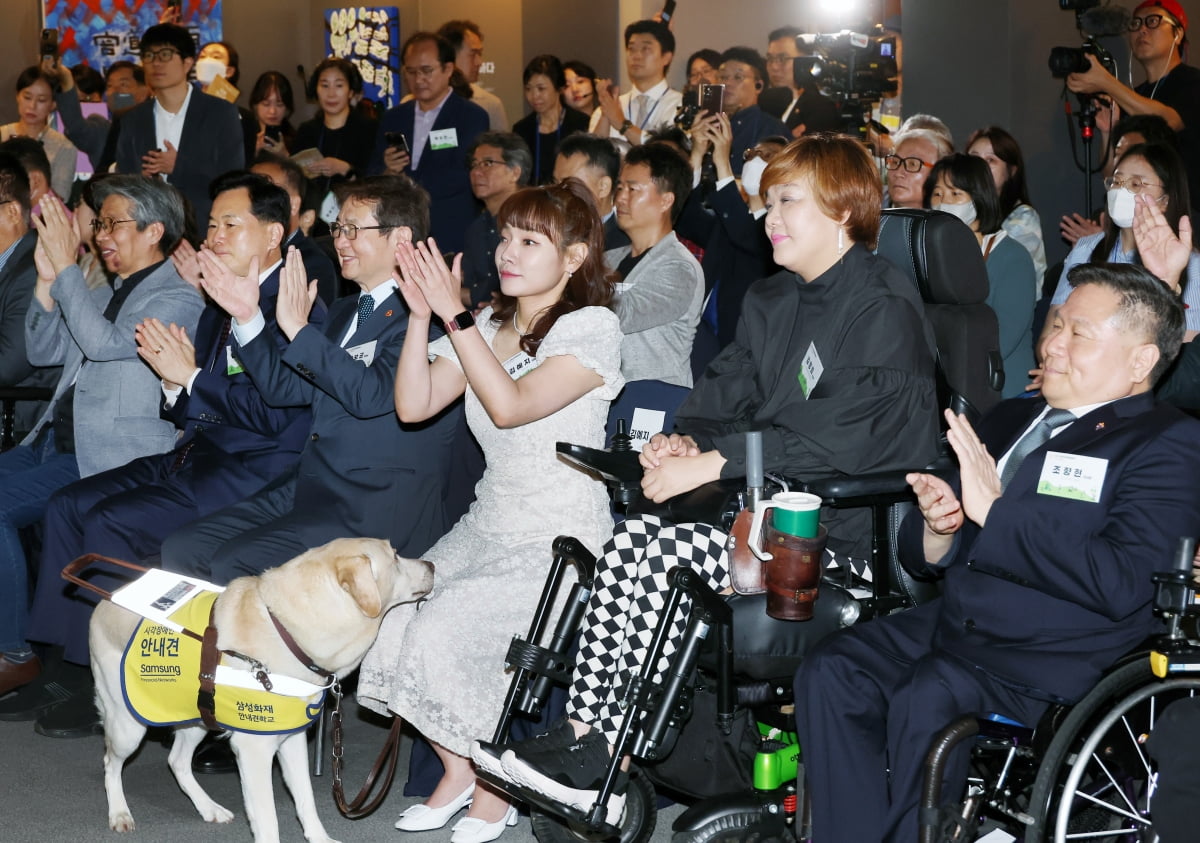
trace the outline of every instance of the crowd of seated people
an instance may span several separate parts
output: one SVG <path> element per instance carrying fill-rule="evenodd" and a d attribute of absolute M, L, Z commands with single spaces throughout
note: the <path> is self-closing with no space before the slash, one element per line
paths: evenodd
<path fill-rule="evenodd" d="M 48 387 L 51 400 L 17 405 L 21 444 L 0 456 L 0 720 L 29 721 L 50 738 L 95 734 L 86 635 L 90 609 L 56 575 L 74 557 L 93 551 L 225 584 L 343 535 L 388 537 L 402 555 L 434 558 L 442 586 L 422 613 L 396 613 L 364 666 L 369 705 L 404 716 L 430 739 L 445 771 L 426 802 L 402 814 L 399 829 L 437 829 L 471 802 L 454 841 L 495 840 L 517 816 L 504 797 L 477 785 L 469 762 L 587 809 L 617 730 L 611 676 L 641 660 L 654 617 L 633 609 L 675 563 L 693 565 L 718 587 L 728 584 L 724 533 L 710 525 L 627 519 L 614 535 L 596 483 L 552 459 L 553 438 L 599 439 L 607 404 L 627 381 L 652 380 L 692 389 L 673 435 L 653 438 L 643 453 L 645 495 L 656 502 L 745 470 L 744 431 L 764 430 L 767 467 L 794 477 L 925 465 L 937 439 L 933 343 L 915 288 L 872 251 L 882 208 L 931 209 L 956 216 L 979 242 L 1000 334 L 1007 402 L 975 432 L 958 419 L 945 422 L 963 467 L 960 485 L 913 474 L 918 507 L 905 530 L 917 557 L 955 582 L 938 608 L 871 634 L 903 638 L 902 673 L 870 682 L 840 665 L 885 648 L 871 635 L 838 637 L 808 670 L 841 671 L 845 682 L 820 694 L 796 680 L 807 753 L 827 783 L 815 821 L 828 839 L 883 839 L 891 830 L 839 825 L 847 772 L 828 759 L 853 750 L 820 737 L 860 699 L 875 751 L 909 752 L 945 712 L 983 698 L 1031 718 L 1045 699 L 1012 691 L 1022 681 L 1069 700 L 1096 671 L 1023 674 L 970 652 L 986 675 L 966 678 L 938 649 L 937 631 L 969 609 L 980 623 L 978 648 L 1024 640 L 1022 630 L 983 629 L 973 549 L 1020 540 L 1013 518 L 1038 502 L 1012 445 L 1047 416 L 1071 453 L 1107 452 L 1115 478 L 1152 470 L 1155 457 L 1084 437 L 1075 420 L 1089 413 L 1133 442 L 1156 430 L 1166 460 L 1195 425 L 1152 401 L 1152 388 L 1181 408 L 1200 408 L 1200 357 L 1188 342 L 1200 331 L 1200 254 L 1191 248 L 1194 117 L 1174 92 L 1191 78 L 1176 59 L 1167 66 L 1168 99 L 1114 89 L 1095 69 L 1070 83 L 1111 98 L 1101 138 L 1110 147 L 1106 214 L 1076 214 L 1061 224 L 1073 247 L 1061 269 L 1051 267 L 1018 139 L 998 125 L 977 129 L 961 147 L 936 115 L 914 115 L 877 151 L 841 134 L 837 105 L 791 74 L 803 46 L 790 26 L 765 33 L 761 47 L 716 44 L 691 51 L 682 92 L 667 81 L 677 42 L 669 24 L 637 20 L 624 29 L 626 92 L 612 83 L 613 70 L 543 53 L 523 66 L 526 115 L 510 123 L 502 101 L 479 84 L 485 33 L 465 19 L 410 34 L 399 52 L 405 99 L 386 111 L 370 109 L 354 62 L 325 56 L 295 94 L 285 72 L 262 72 L 239 105 L 206 93 L 214 79 L 238 83 L 238 50 L 228 41 L 198 46 L 187 28 L 161 22 L 140 35 L 140 62 L 118 61 L 100 75 L 44 58 L 16 80 L 17 121 L 0 127 L 0 387 Z M 484 744 L 506 680 L 496 624 L 458 630 L 444 606 L 524 623 L 554 534 L 573 531 L 602 559 L 564 729 L 515 748 Z M 1187 18 L 1172 0 L 1138 6 L 1134 53 L 1148 68 L 1186 36 Z M 868 557 L 866 516 L 828 513 L 830 559 L 861 572 Z M 1042 599 L 1058 613 L 1055 547 L 1043 555 L 980 562 L 1044 572 L 998 600 Z M 884 702 L 899 693 L 916 708 L 931 698 L 925 680 L 955 685 L 922 722 L 894 722 Z M 873 780 L 885 823 L 912 825 L 910 793 Z M 1144 583 L 1104 578 L 1122 601 L 1083 606 L 1100 613 L 1143 609 Z M 1200 501 L 1179 489 L 1161 515 L 1200 533 Z M 587 769 L 566 777 L 555 766 L 563 747 L 583 747 Z M 202 749 L 199 769 L 232 768 L 219 741 Z M 464 481 L 457 459 L 480 446 L 486 463 Z M 701 85 L 724 85 L 720 111 L 702 109 Z M 1087 634 L 1112 637 L 1113 657 L 1127 640 L 1100 623 Z M 1035 307 L 1045 282 L 1052 288 L 1044 323 Z M 77 156 L 85 155 L 96 175 L 76 180 Z M 103 94 L 107 117 L 80 108 Z M 517 493 L 534 512 L 505 509 Z M 531 504 L 562 471 L 542 508 Z"/>

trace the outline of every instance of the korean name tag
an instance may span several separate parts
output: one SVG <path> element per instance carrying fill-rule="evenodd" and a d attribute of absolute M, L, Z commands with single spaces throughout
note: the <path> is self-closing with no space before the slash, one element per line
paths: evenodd
<path fill-rule="evenodd" d="M 1108 460 L 1060 452 L 1050 451 L 1046 453 L 1037 488 L 1038 493 L 1071 499 L 1092 502 L 1099 502 L 1108 465 Z"/>
<path fill-rule="evenodd" d="M 634 410 L 629 433 L 632 448 L 636 451 L 640 451 L 643 446 L 648 443 L 653 435 L 662 431 L 665 425 L 665 411 L 638 407 Z"/>
<path fill-rule="evenodd" d="M 814 343 L 810 343 L 801 364 L 801 371 L 796 375 L 806 400 L 816 387 L 823 372 L 823 366 Z"/>
<path fill-rule="evenodd" d="M 240 362 L 235 355 L 232 346 L 226 346 L 227 365 L 226 370 L 227 376 L 233 376 L 244 372 L 244 369 Z"/>
<path fill-rule="evenodd" d="M 354 359 L 361 362 L 366 366 L 370 366 L 373 361 L 377 344 L 377 340 L 373 340 L 356 346 L 346 348 L 346 352 Z"/>
<path fill-rule="evenodd" d="M 457 132 L 454 127 L 445 129 L 431 131 L 429 135 L 429 140 L 431 149 L 436 150 L 454 148 L 458 146 Z"/>

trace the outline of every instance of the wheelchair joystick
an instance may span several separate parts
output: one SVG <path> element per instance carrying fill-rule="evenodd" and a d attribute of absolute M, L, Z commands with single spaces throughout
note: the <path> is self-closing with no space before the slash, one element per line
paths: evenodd
<path fill-rule="evenodd" d="M 764 475 L 761 431 L 747 431 L 746 436 L 746 475 L 745 508 L 755 512 L 763 496 L 764 488 Z"/>
<path fill-rule="evenodd" d="M 616 423 L 616 432 L 613 434 L 609 451 L 615 453 L 628 452 L 632 450 L 632 440 L 627 431 L 627 424 L 625 419 L 618 419 Z"/>

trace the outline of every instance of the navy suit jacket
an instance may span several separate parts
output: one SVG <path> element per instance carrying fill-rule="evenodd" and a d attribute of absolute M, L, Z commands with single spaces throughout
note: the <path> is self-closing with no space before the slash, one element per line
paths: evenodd
<path fill-rule="evenodd" d="M 1002 496 L 992 505 L 984 529 L 967 521 L 940 567 L 945 577 L 933 645 L 1045 699 L 1074 701 L 1091 689 L 1105 670 L 1161 627 L 1151 610 L 1153 572 L 1168 568 L 1179 537 L 1200 535 L 1200 423 L 1146 393 L 1114 401 L 1083 416 L 1025 459 Z M 1039 493 L 1037 488 L 1048 450 L 1107 461 L 1100 498 L 1096 503 Z M 995 458 L 1006 452 L 1045 405 L 1041 400 L 1012 399 L 999 404 L 981 423 L 978 434 Z M 915 508 L 901 527 L 901 551 L 905 560 L 922 559 L 923 518 Z"/>
<path fill-rule="evenodd" d="M 466 160 L 468 150 L 479 134 L 489 129 L 489 119 L 485 109 L 451 92 L 443 105 L 433 125 L 431 132 L 454 128 L 457 136 L 457 146 L 434 150 L 427 139 L 417 169 L 406 168 L 405 172 L 431 195 L 431 232 L 443 252 L 463 250 L 465 231 L 478 212 L 479 206 L 471 190 Z M 410 100 L 386 111 L 381 120 L 370 172 L 379 173 L 384 170 L 383 155 L 386 145 L 384 138 L 386 132 L 402 132 L 411 144 L 413 140 L 416 100 Z"/>
<path fill-rule="evenodd" d="M 217 176 L 229 171 L 242 169 L 245 165 L 242 126 L 237 108 L 229 102 L 193 89 L 185 117 L 175 167 L 167 180 L 184 194 L 192 204 L 199 233 L 206 230 L 212 201 L 209 195 L 209 184 Z M 122 116 L 114 128 L 118 133 L 115 156 L 118 173 L 140 174 L 142 170 L 142 155 L 161 147 L 157 137 L 154 116 L 154 101 L 149 99 Z"/>
<path fill-rule="evenodd" d="M 461 401 L 434 418 L 418 424 L 401 424 L 394 410 L 394 382 L 398 358 L 408 326 L 408 312 L 398 293 L 393 292 L 341 348 L 339 342 L 356 316 L 357 297 L 347 296 L 335 302 L 322 330 L 309 325 L 300 331 L 282 354 L 265 330 L 238 351 L 249 373 L 271 404 L 285 406 L 311 403 L 313 422 L 294 479 L 294 511 L 308 515 L 315 543 L 326 541 L 331 523 L 349 536 L 388 538 L 403 556 L 418 557 L 448 530 L 444 496 L 450 456 L 461 409 Z M 370 366 L 351 357 L 347 349 L 374 345 Z M 303 542 L 308 531 L 302 525 L 298 531 Z"/>
<path fill-rule="evenodd" d="M 34 257 L 37 235 L 32 229 L 19 240 L 0 274 L 0 386 L 42 387 L 53 388 L 61 375 L 61 366 L 35 367 L 29 361 L 26 348 L 24 324 L 37 279 Z M 16 413 L 16 430 L 27 431 L 45 409 L 45 402 L 18 402 Z"/>
<path fill-rule="evenodd" d="M 306 442 L 311 424 L 311 413 L 307 406 L 271 406 L 245 371 L 230 373 L 229 350 L 237 345 L 230 334 L 221 342 L 228 314 L 212 303 L 202 312 L 195 336 L 196 364 L 200 369 L 189 391 L 182 391 L 173 405 L 165 412 L 182 432 L 173 454 L 189 447 L 190 481 L 196 501 L 240 499 L 295 465 Z M 260 306 L 267 324 L 264 333 L 271 335 L 281 352 L 288 342 L 277 326 L 274 309 L 279 287 L 279 268 L 260 285 Z M 319 300 L 310 315 L 310 324 L 320 326 L 327 312 Z"/>

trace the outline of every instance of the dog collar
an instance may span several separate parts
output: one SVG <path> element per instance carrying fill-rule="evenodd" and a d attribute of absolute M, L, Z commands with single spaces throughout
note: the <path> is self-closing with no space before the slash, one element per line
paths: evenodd
<path fill-rule="evenodd" d="M 333 673 L 320 667 L 297 643 L 288 631 L 268 607 L 268 615 L 275 627 L 282 641 L 295 658 L 309 670 L 321 678 L 327 684 L 333 677 Z"/>

